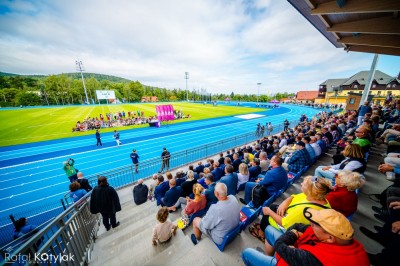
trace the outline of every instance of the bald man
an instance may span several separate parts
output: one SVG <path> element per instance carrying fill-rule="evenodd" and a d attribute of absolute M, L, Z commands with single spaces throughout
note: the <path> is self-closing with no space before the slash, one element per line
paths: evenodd
<path fill-rule="evenodd" d="M 170 189 L 166 192 L 164 197 L 162 198 L 161 199 L 161 205 L 164 206 L 170 207 L 174 205 L 178 200 L 182 193 L 182 189 L 180 186 L 176 186 L 176 180 L 174 179 L 170 179 L 169 181 L 169 185 Z"/>
<path fill-rule="evenodd" d="M 143 179 L 139 179 L 137 185 L 134 187 L 133 192 L 133 196 L 135 204 L 138 205 L 142 204 L 147 201 L 148 189 L 148 187 L 144 184 L 143 183 Z"/>

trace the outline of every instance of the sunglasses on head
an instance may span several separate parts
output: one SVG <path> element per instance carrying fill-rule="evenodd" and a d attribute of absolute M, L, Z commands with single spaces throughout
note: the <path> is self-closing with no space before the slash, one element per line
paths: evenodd
<path fill-rule="evenodd" d="M 319 189 L 317 186 L 319 179 L 319 177 L 317 176 L 312 176 L 311 179 L 310 179 L 316 189 Z"/>
<path fill-rule="evenodd" d="M 303 211 L 303 213 L 304 217 L 310 221 L 311 222 L 319 226 L 320 226 L 320 224 L 316 222 L 312 219 L 312 213 L 307 210 L 311 207 L 306 207 Z"/>

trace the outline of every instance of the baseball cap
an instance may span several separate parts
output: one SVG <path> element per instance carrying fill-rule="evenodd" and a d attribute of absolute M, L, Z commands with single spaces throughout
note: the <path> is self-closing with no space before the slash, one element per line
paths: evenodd
<path fill-rule="evenodd" d="M 303 147 L 305 147 L 305 143 L 301 141 L 299 141 L 295 144 L 302 146 Z"/>
<path fill-rule="evenodd" d="M 320 226 L 327 232 L 332 235 L 340 239 L 345 240 L 351 240 L 354 234 L 354 230 L 351 225 L 348 219 L 342 214 L 332 209 L 325 209 L 319 210 L 313 209 L 307 206 L 303 211 L 304 217 L 311 222 Z"/>

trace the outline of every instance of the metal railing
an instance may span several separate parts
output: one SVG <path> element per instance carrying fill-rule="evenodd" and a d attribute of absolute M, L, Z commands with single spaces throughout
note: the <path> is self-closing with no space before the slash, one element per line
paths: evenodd
<path fill-rule="evenodd" d="M 254 132 L 250 132 L 222 140 L 206 144 L 201 146 L 186 150 L 183 152 L 171 153 L 170 164 L 170 169 L 174 169 L 215 155 L 223 151 L 225 151 L 241 145 L 247 144 L 259 138 Z M 91 185 L 93 187 L 97 185 L 97 180 L 99 176 L 106 176 L 109 184 L 116 189 L 131 185 L 141 178 L 146 179 L 151 177 L 155 173 L 160 171 L 162 162 L 160 158 L 154 159 L 155 158 L 139 162 L 139 173 L 135 173 L 135 169 L 133 165 L 128 165 L 110 170 L 105 172 L 92 175 L 86 177 Z M 274 126 L 273 130 L 270 134 L 275 134 L 284 130 L 283 124 L 279 124 Z M 69 196 L 69 192 L 64 193 L 64 200 L 68 205 L 73 203 Z M 290 125 L 299 121 L 290 121 Z"/>
<path fill-rule="evenodd" d="M 2 250 L 3 263 L 19 265 L 40 265 L 44 264 L 53 265 L 81 265 L 88 260 L 89 252 L 95 240 L 101 219 L 99 214 L 94 215 L 90 213 L 90 193 L 89 193 L 78 202 L 69 207 L 41 230 L 33 236 L 17 249 L 13 250 L 8 249 Z"/>
<path fill-rule="evenodd" d="M 64 197 L 68 205 L 67 209 L 60 214 L 39 232 L 24 243 L 19 248 L 9 249 L 2 248 L 3 260 L 13 263 L 25 265 L 29 265 L 37 263 L 79 265 L 85 264 L 88 260 L 88 254 L 96 236 L 100 220 L 100 215 L 94 215 L 89 212 L 90 197 L 91 191 L 82 199 L 76 203 L 72 203 L 67 192 Z M 170 161 L 170 169 L 176 168 L 206 158 L 213 156 L 223 151 L 246 144 L 258 139 L 254 131 L 219 141 L 218 141 L 177 153 L 172 153 Z M 110 185 L 117 189 L 133 184 L 140 178 L 149 177 L 160 170 L 161 166 L 161 160 L 150 159 L 145 161 L 140 162 L 139 169 L 140 173 L 136 175 L 134 165 L 129 165 L 98 174 L 87 177 L 92 186 L 97 185 L 97 180 L 98 176 L 106 176 Z M 274 125 L 274 129 L 270 134 L 276 134 L 283 130 L 283 124 Z M 290 125 L 297 124 L 298 120 L 290 121 Z M 43 241 L 41 245 L 37 245 L 39 239 Z M 32 259 L 21 261 L 23 257 Z M 68 262 L 61 260 L 70 258 Z"/>

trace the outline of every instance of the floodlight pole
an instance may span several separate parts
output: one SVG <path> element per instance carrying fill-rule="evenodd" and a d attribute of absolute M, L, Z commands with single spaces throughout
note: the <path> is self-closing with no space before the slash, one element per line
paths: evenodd
<path fill-rule="evenodd" d="M 188 86 L 189 72 L 185 72 L 186 86 L 186 100 L 189 101 L 188 98 Z"/>
<path fill-rule="evenodd" d="M 257 104 L 259 101 L 259 95 L 260 85 L 263 83 L 257 83 L 258 87 L 258 91 L 257 100 Z"/>
<path fill-rule="evenodd" d="M 84 69 L 82 61 L 80 61 L 76 60 L 76 68 L 79 72 L 80 71 L 83 84 L 87 104 L 89 104 L 89 102 L 86 88 L 84 80 L 83 73 Z"/>

